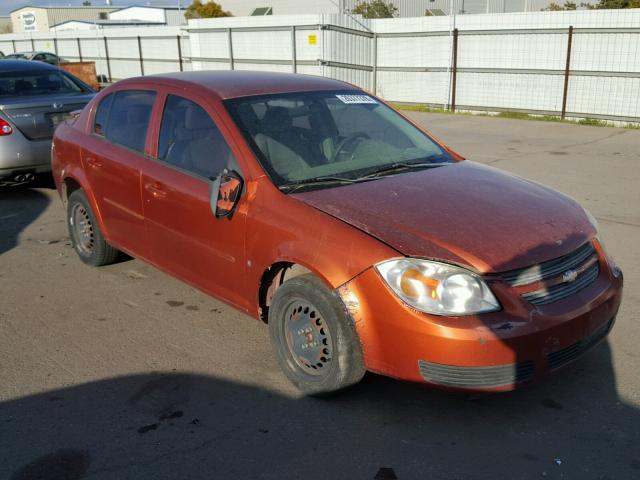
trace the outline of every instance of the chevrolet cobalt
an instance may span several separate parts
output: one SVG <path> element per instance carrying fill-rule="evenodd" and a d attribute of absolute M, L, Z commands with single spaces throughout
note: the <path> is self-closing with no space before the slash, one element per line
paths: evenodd
<path fill-rule="evenodd" d="M 366 370 L 454 390 L 501 391 L 516 389 L 574 360 L 609 334 L 621 301 L 623 274 L 599 242 L 595 219 L 571 198 L 538 184 L 464 159 L 378 98 L 341 81 L 303 75 L 257 72 L 201 72 L 168 74 L 123 80 L 99 93 L 76 118 L 65 122 L 55 132 L 52 155 L 53 175 L 65 207 L 72 244 L 81 260 L 94 267 L 115 261 L 120 250 L 142 260 L 268 324 L 273 350 L 284 373 L 304 394 L 323 395 L 359 382 Z"/>

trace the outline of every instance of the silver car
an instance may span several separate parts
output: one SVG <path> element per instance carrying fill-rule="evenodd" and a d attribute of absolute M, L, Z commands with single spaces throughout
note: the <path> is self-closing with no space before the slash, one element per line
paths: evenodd
<path fill-rule="evenodd" d="M 5 59 L 0 62 L 0 183 L 23 183 L 34 179 L 37 174 L 50 172 L 50 160 L 51 140 L 56 126 L 68 117 L 72 111 L 82 109 L 96 93 L 83 82 L 64 71 L 47 63 Z"/>

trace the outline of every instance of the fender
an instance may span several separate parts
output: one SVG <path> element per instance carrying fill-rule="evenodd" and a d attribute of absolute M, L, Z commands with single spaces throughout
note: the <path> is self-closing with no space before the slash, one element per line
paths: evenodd
<path fill-rule="evenodd" d="M 98 223 L 98 226 L 104 238 L 110 243 L 110 235 L 104 223 L 101 211 L 99 207 L 92 189 L 89 187 L 89 183 L 84 172 L 80 166 L 75 165 L 70 168 L 62 171 L 61 174 L 60 193 L 66 207 L 68 196 L 65 181 L 72 180 L 78 184 L 83 191 L 89 203 L 93 213 Z"/>
<path fill-rule="evenodd" d="M 279 261 L 300 265 L 316 275 L 329 289 L 334 290 L 375 264 L 384 260 L 398 256 L 399 252 L 361 230 L 279 191 L 265 177 L 259 180 L 254 196 L 247 208 L 247 219 L 245 248 L 247 253 L 246 277 L 243 296 L 255 317 L 259 308 L 259 291 L 263 274 Z"/>

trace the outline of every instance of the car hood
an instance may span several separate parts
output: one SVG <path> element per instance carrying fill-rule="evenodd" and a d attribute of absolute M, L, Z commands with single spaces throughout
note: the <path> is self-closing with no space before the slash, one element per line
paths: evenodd
<path fill-rule="evenodd" d="M 343 221 L 377 238 L 404 255 L 442 260 L 468 266 L 482 273 L 507 271 L 528 266 L 561 256 L 575 249 L 596 234 L 595 228 L 580 205 L 569 197 L 545 187 L 499 170 L 469 161 L 464 161 L 446 166 L 395 175 L 368 182 L 293 194 L 295 198 Z"/>

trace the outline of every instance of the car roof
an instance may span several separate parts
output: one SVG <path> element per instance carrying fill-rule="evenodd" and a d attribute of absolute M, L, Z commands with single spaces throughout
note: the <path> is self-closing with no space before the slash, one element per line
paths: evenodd
<path fill-rule="evenodd" d="M 54 66 L 46 63 L 40 62 L 34 62 L 29 60 L 17 59 L 4 59 L 0 61 L 0 73 L 4 73 L 20 71 L 38 71 L 59 70 Z"/>
<path fill-rule="evenodd" d="M 227 99 L 239 97 L 304 91 L 339 90 L 359 90 L 359 88 L 347 83 L 329 78 L 300 74 L 256 71 L 192 71 L 155 75 L 125 80 L 118 83 L 135 82 L 149 80 L 158 83 L 187 88 L 191 86 L 197 86 L 208 90 L 222 99 Z"/>

